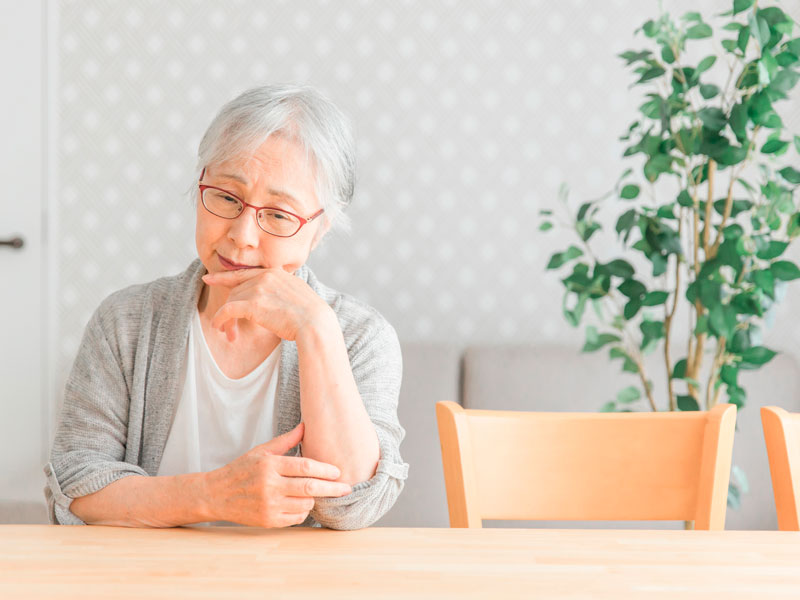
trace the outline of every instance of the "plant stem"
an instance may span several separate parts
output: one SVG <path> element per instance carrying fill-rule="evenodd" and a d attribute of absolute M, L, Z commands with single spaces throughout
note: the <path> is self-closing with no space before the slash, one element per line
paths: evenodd
<path fill-rule="evenodd" d="M 634 358 L 637 366 L 639 375 L 650 406 L 653 412 L 659 412 L 653 398 L 652 391 L 646 376 L 643 360 L 638 354 Z"/>
<path fill-rule="evenodd" d="M 706 392 L 706 410 L 713 408 L 714 403 L 712 403 L 712 390 L 716 382 L 717 376 L 717 372 L 720 368 L 726 344 L 726 336 L 720 336 L 717 341 L 717 348 L 711 370 L 708 380 Z M 715 400 L 718 396 L 716 393 L 714 396 Z"/>
<path fill-rule="evenodd" d="M 667 309 L 667 306 L 665 302 L 665 316 L 664 325 L 665 331 L 664 354 L 667 375 L 669 403 L 669 410 L 674 411 L 677 409 L 673 385 L 673 376 L 670 353 L 670 344 L 671 324 L 677 308 L 680 288 L 680 266 L 681 264 L 680 255 L 675 255 L 675 283 L 673 303 L 671 311 Z M 683 224 L 683 217 L 681 213 L 678 228 L 678 237 L 680 240 Z"/>
<path fill-rule="evenodd" d="M 709 247 L 711 223 L 713 203 L 713 191 L 714 177 L 716 169 L 716 161 L 709 159 L 708 166 L 707 181 L 708 179 L 708 196 L 705 208 L 705 216 L 703 236 L 704 261 L 709 260 Z"/>
<path fill-rule="evenodd" d="M 733 195 L 733 187 L 738 174 L 734 173 L 732 168 L 731 173 L 731 177 L 722 218 L 722 222 L 718 229 L 718 232 L 714 242 L 709 251 L 708 259 L 714 258 L 717 254 L 722 238 L 723 233 L 722 232 L 726 225 L 732 211 Z"/>

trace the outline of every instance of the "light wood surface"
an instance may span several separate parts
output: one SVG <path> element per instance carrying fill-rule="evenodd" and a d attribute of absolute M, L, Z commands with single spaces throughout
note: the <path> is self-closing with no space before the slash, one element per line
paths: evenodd
<path fill-rule="evenodd" d="M 451 527 L 480 527 L 484 519 L 541 520 L 676 520 L 695 521 L 695 529 L 724 529 L 724 525 L 737 407 L 723 403 L 706 412 L 608 413 L 527 412 L 465 409 L 454 401 L 437 402 L 436 409 Z"/>
<path fill-rule="evenodd" d="M 800 596 L 800 532 L 756 531 L 461 529 L 402 529 L 376 528 L 349 532 L 301 528 L 271 530 L 235 527 L 183 528 L 156 530 L 90 526 L 0 525 L 0 599 L 19 598 L 307 598 L 643 598 L 796 598 Z"/>

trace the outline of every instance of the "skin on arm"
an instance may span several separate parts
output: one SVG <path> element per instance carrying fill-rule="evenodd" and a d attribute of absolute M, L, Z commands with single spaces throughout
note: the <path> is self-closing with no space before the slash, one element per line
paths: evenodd
<path fill-rule="evenodd" d="M 342 333 L 336 317 L 332 310 L 315 323 L 301 331 L 296 340 L 298 351 L 301 398 L 301 410 L 306 427 L 306 433 L 302 445 L 302 455 L 339 466 L 342 472 L 341 480 L 351 485 L 371 479 L 375 473 L 380 456 L 377 434 L 364 405 L 354 379 Z"/>
<path fill-rule="evenodd" d="M 270 527 L 285 527 L 303 522 L 312 508 L 316 497 L 335 497 L 350 494 L 351 486 L 335 481 L 341 474 L 335 466 L 303 457 L 282 456 L 303 439 L 304 427 L 302 423 L 293 430 L 253 449 L 225 466 L 210 472 L 171 476 L 147 477 L 134 474 L 116 481 L 95 493 L 73 500 L 70 509 L 77 517 L 89 524 L 141 527 L 171 527 L 201 522 L 223 520 L 249 526 Z"/>
<path fill-rule="evenodd" d="M 353 484 L 368 480 L 374 475 L 380 456 L 377 434 L 367 412 L 355 382 L 339 322 L 332 308 L 303 281 L 281 269 L 249 269 L 204 275 L 203 280 L 212 287 L 224 287 L 230 290 L 226 301 L 213 316 L 211 324 L 235 340 L 238 335 L 237 320 L 253 323 L 268 329 L 283 339 L 295 341 L 298 353 L 302 417 L 306 427 L 302 450 L 304 456 L 335 465 L 341 470 L 340 481 Z"/>

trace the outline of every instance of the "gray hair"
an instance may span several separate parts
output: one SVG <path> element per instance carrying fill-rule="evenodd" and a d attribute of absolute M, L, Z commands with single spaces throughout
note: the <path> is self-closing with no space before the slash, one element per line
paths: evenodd
<path fill-rule="evenodd" d="M 328 99 L 313 87 L 288 84 L 274 84 L 249 89 L 224 105 L 212 121 L 199 144 L 195 183 L 203 168 L 240 156 L 250 157 L 271 135 L 283 135 L 299 143 L 304 150 L 315 174 L 315 191 L 324 211 L 323 216 L 332 229 L 349 230 L 349 219 L 343 212 L 352 200 L 355 184 L 355 147 L 350 123 L 343 113 Z"/>

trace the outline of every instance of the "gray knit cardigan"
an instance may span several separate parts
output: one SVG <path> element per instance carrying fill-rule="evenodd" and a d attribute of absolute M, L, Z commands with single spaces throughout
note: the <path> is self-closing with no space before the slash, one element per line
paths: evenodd
<path fill-rule="evenodd" d="M 100 304 L 87 325 L 68 380 L 49 463 L 43 468 L 48 481 L 44 491 L 52 524 L 85 524 L 69 510 L 72 499 L 93 493 L 128 475 L 156 476 L 181 392 L 181 378 L 191 318 L 203 286 L 201 278 L 207 271 L 198 258 L 182 274 L 132 286 L 113 293 Z M 352 297 L 325 287 L 305 265 L 295 273 L 330 305 L 339 319 L 357 387 L 377 433 L 381 454 L 376 473 L 370 480 L 354 484 L 352 493 L 340 498 L 319 498 L 304 525 L 348 529 L 367 527 L 389 510 L 403 488 L 408 469 L 398 450 L 405 433 L 396 416 L 402 372 L 401 350 L 394 329 L 377 311 Z M 282 341 L 277 397 L 277 434 L 288 432 L 301 421 L 297 347 L 294 342 Z M 287 454 L 299 455 L 299 445 Z"/>

